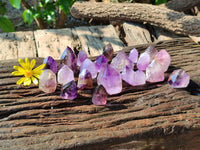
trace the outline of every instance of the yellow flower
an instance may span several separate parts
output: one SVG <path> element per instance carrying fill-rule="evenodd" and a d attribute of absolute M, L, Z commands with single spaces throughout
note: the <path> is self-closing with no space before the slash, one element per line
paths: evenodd
<path fill-rule="evenodd" d="M 23 67 L 17 66 L 13 66 L 14 69 L 18 71 L 14 71 L 13 70 L 12 75 L 18 76 L 23 75 L 26 77 L 23 77 L 16 82 L 17 86 L 18 85 L 23 83 L 24 86 L 29 86 L 31 83 L 32 82 L 36 85 L 38 85 L 38 80 L 40 76 L 40 75 L 43 71 L 44 70 L 40 70 L 44 68 L 45 64 L 43 64 L 34 69 L 33 69 L 36 63 L 36 60 L 34 59 L 31 60 L 31 63 L 30 63 L 28 58 L 25 58 L 25 62 L 21 59 L 18 60 L 20 65 Z"/>

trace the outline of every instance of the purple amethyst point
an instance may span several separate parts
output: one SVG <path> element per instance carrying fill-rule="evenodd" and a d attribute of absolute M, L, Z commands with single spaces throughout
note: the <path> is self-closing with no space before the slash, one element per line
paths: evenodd
<path fill-rule="evenodd" d="M 104 45 L 103 51 L 103 55 L 107 58 L 109 62 L 112 60 L 114 53 L 113 47 L 112 46 L 110 42 L 109 45 L 108 43 L 105 47 Z"/>
<path fill-rule="evenodd" d="M 96 57 L 95 65 L 98 72 L 99 72 L 104 65 L 108 63 L 107 58 L 103 55 L 99 55 L 101 56 Z"/>
<path fill-rule="evenodd" d="M 57 71 L 57 64 L 55 60 L 50 56 L 49 56 L 43 60 L 43 63 L 46 64 L 44 68 L 44 69 L 48 69 L 52 70 L 56 75 Z"/>
<path fill-rule="evenodd" d="M 132 62 L 133 63 L 137 63 L 138 59 L 138 52 L 135 48 L 131 50 L 129 54 L 129 58 Z"/>
<path fill-rule="evenodd" d="M 182 69 L 177 69 L 179 70 L 174 70 L 170 76 L 168 80 L 169 84 L 174 88 L 186 88 L 188 85 L 190 80 L 190 76 Z"/>
<path fill-rule="evenodd" d="M 72 100 L 76 98 L 77 96 L 77 91 L 78 89 L 74 80 L 64 85 L 61 92 L 61 98 L 64 99 Z"/>
<path fill-rule="evenodd" d="M 102 85 L 98 85 L 95 89 L 93 93 L 92 99 L 92 103 L 95 105 L 104 105 L 102 106 L 106 105 L 107 101 L 107 93 L 105 89 Z"/>
<path fill-rule="evenodd" d="M 93 87 L 93 82 L 91 73 L 87 70 L 85 69 L 83 69 L 79 75 L 78 82 L 78 88 L 82 90 L 82 89 L 86 88 L 87 89 L 92 89 Z"/>
<path fill-rule="evenodd" d="M 80 67 L 84 60 L 88 58 L 88 57 L 84 50 L 81 50 L 78 54 L 77 66 L 78 65 Z"/>

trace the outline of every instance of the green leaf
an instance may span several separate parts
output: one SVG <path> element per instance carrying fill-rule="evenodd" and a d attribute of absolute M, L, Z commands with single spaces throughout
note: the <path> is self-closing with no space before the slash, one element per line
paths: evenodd
<path fill-rule="evenodd" d="M 24 22 L 29 24 L 30 25 L 33 21 L 34 19 L 32 11 L 28 9 L 26 9 L 23 13 L 23 15 L 22 15 L 24 19 Z"/>
<path fill-rule="evenodd" d="M 17 9 L 20 9 L 21 0 L 9 0 L 12 6 Z"/>
<path fill-rule="evenodd" d="M 158 4 L 166 3 L 168 1 L 166 0 L 155 0 L 155 5 L 160 5 Z"/>
<path fill-rule="evenodd" d="M 14 30 L 15 32 L 14 27 L 11 21 L 5 17 L 3 16 L 4 17 L 0 17 L 0 27 L 3 31 L 8 33 L 9 32 L 14 32 Z"/>
<path fill-rule="evenodd" d="M 66 14 L 64 15 L 68 15 L 70 11 L 71 7 L 76 0 L 60 0 L 59 2 L 59 6 L 61 10 Z"/>
<path fill-rule="evenodd" d="M 3 2 L 0 0 L 0 15 L 4 15 L 5 14 L 7 10 L 5 6 L 6 4 L 7 3 Z"/>

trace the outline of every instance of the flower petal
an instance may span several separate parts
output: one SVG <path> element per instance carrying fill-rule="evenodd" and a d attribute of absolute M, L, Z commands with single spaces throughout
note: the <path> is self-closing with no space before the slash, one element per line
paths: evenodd
<path fill-rule="evenodd" d="M 23 72 L 18 71 L 14 71 L 13 70 L 12 75 L 16 76 L 23 75 L 25 73 Z"/>
<path fill-rule="evenodd" d="M 25 70 L 21 67 L 19 66 L 13 66 L 13 69 L 18 70 L 16 71 L 23 72 L 23 74 Z"/>
<path fill-rule="evenodd" d="M 36 60 L 34 59 L 31 60 L 30 69 L 32 70 L 36 63 Z"/>
<path fill-rule="evenodd" d="M 37 78 L 33 77 L 31 77 L 32 82 L 36 85 L 38 85 L 38 82 Z"/>
<path fill-rule="evenodd" d="M 41 64 L 41 65 L 34 69 L 33 71 L 36 72 L 44 68 L 46 64 Z"/>
<path fill-rule="evenodd" d="M 23 60 L 21 58 L 19 59 L 18 60 L 19 64 L 25 69 L 26 69 L 26 66 Z"/>
<path fill-rule="evenodd" d="M 16 83 L 18 85 L 22 84 L 26 78 L 27 77 L 23 77 L 19 79 Z"/>
<path fill-rule="evenodd" d="M 33 76 L 39 79 L 40 75 L 41 74 L 36 74 L 38 73 L 34 74 L 33 75 Z"/>
<path fill-rule="evenodd" d="M 25 61 L 26 69 L 29 69 L 30 67 L 30 63 L 28 58 L 26 56 Z"/>
<path fill-rule="evenodd" d="M 26 79 L 24 81 L 24 86 L 29 86 L 31 83 L 31 79 L 26 77 Z"/>

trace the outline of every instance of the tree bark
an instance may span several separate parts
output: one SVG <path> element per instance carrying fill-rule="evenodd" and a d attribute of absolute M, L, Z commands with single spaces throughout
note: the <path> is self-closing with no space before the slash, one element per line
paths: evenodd
<path fill-rule="evenodd" d="M 63 28 L 65 23 L 66 16 L 62 10 L 60 10 L 57 22 L 56 23 L 56 28 L 58 29 L 59 28 Z"/>
<path fill-rule="evenodd" d="M 200 34 L 200 18 L 195 16 L 191 16 L 180 13 L 163 7 L 155 6 L 148 4 L 139 4 L 135 3 L 131 4 L 123 3 L 118 4 L 110 3 L 100 3 L 80 2 L 75 2 L 71 9 L 71 14 L 76 18 L 90 18 L 102 20 L 109 20 L 107 21 L 114 20 L 128 21 L 137 22 L 146 22 L 151 23 L 173 32 L 177 34 L 184 35 L 196 35 Z"/>
<path fill-rule="evenodd" d="M 189 9 L 195 6 L 200 4 L 200 0 L 172 0 L 168 2 L 163 5 L 169 9 L 171 9 L 177 11 L 184 11 Z"/>

